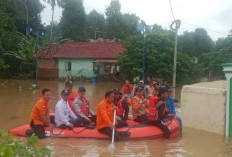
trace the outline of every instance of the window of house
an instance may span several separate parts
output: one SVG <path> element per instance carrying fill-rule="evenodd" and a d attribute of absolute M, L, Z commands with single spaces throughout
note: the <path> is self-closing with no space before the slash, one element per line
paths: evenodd
<path fill-rule="evenodd" d="M 65 71 L 71 71 L 71 62 L 66 62 L 65 65 Z"/>

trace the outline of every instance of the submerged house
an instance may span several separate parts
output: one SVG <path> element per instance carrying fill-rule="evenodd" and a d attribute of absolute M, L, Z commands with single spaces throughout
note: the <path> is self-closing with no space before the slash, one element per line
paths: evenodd
<path fill-rule="evenodd" d="M 87 78 L 91 78 L 96 77 L 99 75 L 104 75 L 113 74 L 118 71 L 119 71 L 119 67 L 115 64 L 118 56 L 125 51 L 121 43 L 117 42 L 71 42 L 63 44 L 51 44 L 46 46 L 38 52 L 38 68 L 39 72 L 38 74 L 39 78 L 53 79 L 58 78 L 64 78 L 68 76 L 75 78 L 82 77 Z"/>

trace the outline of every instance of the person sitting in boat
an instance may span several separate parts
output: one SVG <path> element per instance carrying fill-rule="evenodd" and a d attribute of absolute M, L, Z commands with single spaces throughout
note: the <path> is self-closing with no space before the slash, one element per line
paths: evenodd
<path fill-rule="evenodd" d="M 131 97 L 133 98 L 136 94 L 135 90 L 138 88 L 142 89 L 142 93 L 145 98 L 145 93 L 146 95 L 145 90 L 144 81 L 142 80 L 141 79 L 137 85 L 135 84 L 131 95 L 133 95 Z"/>
<path fill-rule="evenodd" d="M 104 99 L 99 103 L 97 111 L 97 127 L 98 131 L 102 133 L 107 135 L 112 138 L 112 132 L 114 127 L 115 127 L 113 123 L 114 115 L 114 108 L 116 111 L 116 108 L 113 103 L 114 101 L 114 93 L 112 90 L 105 92 L 105 99 Z M 115 141 L 118 141 L 121 136 L 122 138 L 122 134 L 116 130 L 115 131 L 115 135 L 114 137 Z M 117 124 L 117 120 L 115 120 L 115 124 Z M 129 133 L 127 137 L 130 136 Z"/>
<path fill-rule="evenodd" d="M 131 85 L 129 80 L 125 80 L 125 82 L 124 86 L 123 86 L 121 91 L 123 96 L 124 94 L 125 96 L 130 97 L 132 93 L 133 89 L 134 88 L 132 84 Z"/>
<path fill-rule="evenodd" d="M 45 138 L 45 132 L 44 127 L 47 126 L 48 126 L 49 129 L 47 130 L 51 131 L 53 124 L 51 123 L 52 119 L 50 119 L 49 110 L 49 102 L 51 98 L 51 90 L 46 88 L 42 90 L 42 97 L 38 100 L 34 106 L 32 111 L 30 115 L 30 120 L 29 122 L 32 129 L 33 129 L 35 134 L 37 135 L 39 139 Z"/>
<path fill-rule="evenodd" d="M 69 105 L 68 101 L 70 96 L 70 93 L 66 90 L 62 90 L 61 94 L 61 98 L 57 103 L 55 109 L 55 122 L 57 126 L 58 127 L 62 129 L 67 129 L 65 128 L 71 129 L 76 126 L 79 126 L 80 124 L 80 122 L 78 118 L 73 112 L 70 108 Z"/>
<path fill-rule="evenodd" d="M 65 90 L 67 90 L 70 94 L 68 101 L 70 107 L 73 112 L 75 112 L 73 107 L 73 103 L 74 99 L 76 99 L 78 97 L 78 93 L 77 92 L 73 90 L 73 85 L 71 81 L 67 81 L 66 83 L 65 81 Z"/>
<path fill-rule="evenodd" d="M 114 102 L 113 102 L 116 107 L 117 107 L 117 111 L 116 113 L 117 117 L 116 117 L 118 121 L 118 127 L 128 126 L 126 122 L 126 121 L 128 117 L 129 108 L 128 104 L 124 104 L 124 105 L 123 107 L 122 101 L 123 101 L 122 97 L 122 93 L 121 93 L 120 89 L 116 88 L 117 89 L 113 89 L 114 93 Z"/>
<path fill-rule="evenodd" d="M 91 111 L 89 100 L 85 97 L 86 93 L 86 89 L 83 87 L 79 87 L 78 92 L 78 96 L 73 102 L 74 113 L 75 113 L 77 117 L 79 117 L 81 123 L 85 125 L 89 125 L 90 124 L 95 125 L 96 121 L 96 116 L 92 110 Z"/>
<path fill-rule="evenodd" d="M 143 93 L 143 89 L 138 87 L 138 88 L 135 89 L 135 94 L 136 94 L 134 98 L 133 97 L 131 104 L 132 102 L 132 108 L 133 120 L 141 123 L 146 123 L 148 122 L 148 118 L 147 113 L 148 115 L 148 110 L 147 110 L 149 106 L 148 107 L 148 103 L 147 99 L 144 98 Z"/>
<path fill-rule="evenodd" d="M 149 85 L 148 84 L 145 91 L 146 95 L 145 93 L 146 97 L 147 98 L 148 98 L 153 95 L 154 89 L 155 91 L 153 81 L 151 81 L 150 80 Z"/>
<path fill-rule="evenodd" d="M 171 133 L 168 127 L 168 126 L 163 122 L 167 120 L 166 119 L 170 118 L 174 118 L 173 114 L 171 114 L 169 110 L 166 107 L 165 103 L 169 95 L 168 92 L 168 87 L 164 86 L 162 86 L 159 88 L 158 99 L 160 100 L 156 101 L 150 101 L 149 108 L 149 120 L 150 124 L 156 125 L 164 131 L 164 136 L 165 138 L 169 138 Z"/>
<path fill-rule="evenodd" d="M 173 117 L 174 115 L 179 122 L 180 129 L 182 132 L 182 122 L 181 117 L 177 116 L 176 115 L 175 103 L 173 97 L 171 96 L 172 90 L 172 89 L 169 85 L 168 90 L 169 95 L 166 101 L 166 109 L 167 107 L 172 115 L 173 113 Z"/>

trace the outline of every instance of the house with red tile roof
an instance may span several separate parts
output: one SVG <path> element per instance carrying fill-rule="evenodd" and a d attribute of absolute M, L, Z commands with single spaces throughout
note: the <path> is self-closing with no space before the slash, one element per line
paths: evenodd
<path fill-rule="evenodd" d="M 50 79 L 59 78 L 63 78 L 69 76 L 76 78 L 80 77 L 91 78 L 96 77 L 98 74 L 103 75 L 107 75 L 116 71 L 120 69 L 115 65 L 116 60 L 119 56 L 121 54 L 125 51 L 121 43 L 117 42 L 68 42 L 70 43 L 58 44 L 50 44 L 39 50 L 38 56 L 38 60 L 39 78 L 52 78 Z"/>

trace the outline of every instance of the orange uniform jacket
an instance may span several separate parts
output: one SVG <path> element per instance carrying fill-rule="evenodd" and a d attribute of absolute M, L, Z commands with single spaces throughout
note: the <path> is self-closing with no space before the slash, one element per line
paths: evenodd
<path fill-rule="evenodd" d="M 45 115 L 49 113 L 49 107 L 48 103 L 44 98 L 40 98 L 36 103 L 32 111 L 30 116 L 30 120 L 29 122 L 30 124 L 33 119 L 35 125 L 44 125 L 44 123 L 41 117 L 41 115 Z"/>
<path fill-rule="evenodd" d="M 75 111 L 73 107 L 73 103 L 74 99 L 76 99 L 78 97 L 78 93 L 74 91 L 72 91 L 69 97 L 69 98 L 68 102 L 71 109 L 75 114 Z"/>
<path fill-rule="evenodd" d="M 121 90 L 122 94 L 131 94 L 133 90 L 134 86 L 131 84 L 127 85 L 124 85 L 122 88 L 122 92 Z"/>
<path fill-rule="evenodd" d="M 147 113 L 147 108 L 149 107 L 147 103 L 144 103 L 143 105 L 144 98 L 142 97 L 143 98 L 138 98 L 136 95 L 132 100 L 132 109 L 133 119 L 135 119 L 138 117 L 136 116 L 141 116 Z"/>
<path fill-rule="evenodd" d="M 97 129 L 102 129 L 100 128 L 108 127 L 113 123 L 114 109 L 114 105 L 113 103 L 109 103 L 105 100 L 107 99 L 103 99 L 99 104 L 98 106 L 97 113 Z"/>

